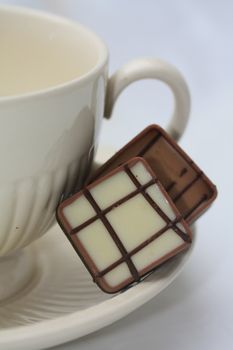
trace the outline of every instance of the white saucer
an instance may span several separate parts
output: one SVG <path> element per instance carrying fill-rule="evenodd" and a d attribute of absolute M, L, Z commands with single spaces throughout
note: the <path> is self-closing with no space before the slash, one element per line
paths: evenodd
<path fill-rule="evenodd" d="M 164 289 L 178 276 L 192 251 L 194 244 L 192 244 L 192 248 L 173 259 L 159 268 L 150 276 L 146 280 L 122 293 L 114 296 L 103 293 L 92 281 L 89 275 L 58 225 L 54 225 L 46 235 L 26 248 L 28 254 L 33 254 L 35 265 L 35 272 L 34 279 L 28 287 L 12 298 L 0 304 L 0 348 L 5 350 L 18 349 L 30 350 L 47 348 L 73 340 L 102 328 L 125 316 L 160 293 Z M 96 159 L 96 166 L 106 160 L 114 153 L 114 148 L 104 147 L 98 153 Z"/>
<path fill-rule="evenodd" d="M 27 248 L 34 254 L 36 261 L 36 273 L 30 286 L 14 299 L 9 300 L 0 306 L 0 349 L 42 349 L 72 340 L 102 328 L 125 316 L 158 294 L 172 282 L 178 275 L 191 253 L 191 249 L 177 257 L 158 269 L 144 281 L 123 293 L 113 296 L 101 292 L 94 284 L 60 228 L 56 224 L 45 236 Z"/>

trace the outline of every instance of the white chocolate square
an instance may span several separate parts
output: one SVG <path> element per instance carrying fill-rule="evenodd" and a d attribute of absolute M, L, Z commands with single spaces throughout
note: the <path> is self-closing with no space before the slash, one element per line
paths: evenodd
<path fill-rule="evenodd" d="M 63 208 L 63 213 L 69 223 L 72 229 L 80 225 L 85 222 L 92 217 L 96 215 L 96 213 L 92 206 L 89 202 L 85 197 L 86 196 L 82 195 L 70 204 Z"/>
<path fill-rule="evenodd" d="M 171 229 L 170 229 L 149 244 L 144 248 L 137 253 L 132 256 L 131 259 L 138 271 L 142 270 L 154 262 L 155 262 L 174 250 L 175 249 L 182 245 L 184 242 L 180 236 L 175 233 L 176 232 Z"/>
<path fill-rule="evenodd" d="M 154 184 L 147 188 L 145 192 L 146 192 L 166 215 L 172 221 L 176 219 L 176 215 L 174 213 L 173 209 L 164 195 L 160 189 L 158 185 Z"/>
<path fill-rule="evenodd" d="M 98 219 L 77 233 L 77 236 L 93 261 L 98 269 L 100 271 L 106 268 L 113 263 L 122 257 L 121 253 L 105 227 L 102 222 Z"/>
<path fill-rule="evenodd" d="M 166 225 L 165 221 L 157 213 L 143 196 L 142 194 L 138 194 L 129 200 L 120 205 L 109 212 L 106 216 L 112 226 L 128 252 L 130 251 L 149 238 L 161 229 Z"/>
<path fill-rule="evenodd" d="M 111 271 L 104 275 L 104 278 L 107 283 L 110 287 L 114 287 L 118 285 L 126 280 L 132 276 L 126 263 L 122 263 Z"/>
<path fill-rule="evenodd" d="M 129 177 L 124 171 L 121 171 L 101 182 L 90 190 L 90 192 L 97 203 L 101 209 L 104 209 L 135 190 L 137 188 Z"/>
<path fill-rule="evenodd" d="M 131 171 L 134 175 L 141 185 L 143 185 L 149 182 L 152 178 L 151 174 L 148 171 L 145 167 L 143 163 L 140 161 L 139 161 L 129 169 L 131 170 Z"/>

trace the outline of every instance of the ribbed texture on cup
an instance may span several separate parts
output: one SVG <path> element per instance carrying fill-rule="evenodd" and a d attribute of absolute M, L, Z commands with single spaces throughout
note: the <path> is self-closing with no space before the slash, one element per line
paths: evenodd
<path fill-rule="evenodd" d="M 80 186 L 83 180 L 84 175 L 83 171 L 77 171 L 81 168 L 84 169 L 87 161 L 86 157 L 81 160 L 73 162 L 67 167 L 65 167 L 44 173 L 39 176 L 26 178 L 8 186 L 0 189 L 0 257 L 18 249 L 24 247 L 34 240 L 43 235 L 54 222 L 56 205 L 57 206 L 61 196 L 65 196 L 72 191 L 74 187 Z"/>

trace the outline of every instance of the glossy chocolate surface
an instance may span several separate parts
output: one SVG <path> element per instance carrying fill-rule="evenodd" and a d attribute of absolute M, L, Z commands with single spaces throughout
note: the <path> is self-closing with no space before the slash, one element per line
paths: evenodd
<path fill-rule="evenodd" d="M 60 225 L 92 276 L 94 280 L 104 292 L 115 293 L 140 280 L 158 266 L 185 249 L 189 247 L 192 239 L 190 230 L 168 195 L 159 182 L 158 179 L 145 160 L 141 158 L 134 158 L 91 184 L 78 193 L 69 198 L 60 204 L 57 211 L 57 218 Z"/>
<path fill-rule="evenodd" d="M 191 223 L 207 209 L 216 197 L 217 193 L 216 188 L 210 180 L 175 141 L 160 127 L 156 125 L 151 125 L 139 134 L 126 145 L 94 173 L 88 181 L 89 183 L 97 179 L 133 157 L 139 156 L 145 159 L 156 174 L 159 180 L 168 193 L 178 209 L 187 222 Z"/>

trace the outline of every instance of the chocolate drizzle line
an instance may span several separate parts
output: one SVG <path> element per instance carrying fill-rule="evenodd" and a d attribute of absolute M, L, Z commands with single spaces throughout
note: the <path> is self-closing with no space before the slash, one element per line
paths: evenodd
<path fill-rule="evenodd" d="M 158 133 L 148 142 L 136 156 L 143 157 L 148 150 L 159 140 L 161 136 L 163 136 L 161 132 L 157 130 Z M 198 173 L 196 178 L 187 185 L 180 193 L 176 194 L 175 198 L 172 200 L 175 202 L 187 191 L 192 187 L 197 180 L 202 176 L 204 180 L 205 173 L 201 172 L 199 173 Z M 195 163 L 190 159 L 185 159 L 186 163 L 196 172 Z M 172 181 L 165 189 L 168 193 L 176 184 L 176 181 Z M 196 205 L 191 208 L 187 212 L 191 213 L 189 214 L 185 214 L 185 216 L 188 220 L 188 216 L 192 213 L 197 209 L 198 209 L 198 204 L 196 207 Z M 185 166 L 181 171 L 179 177 L 181 177 L 187 173 L 188 170 Z M 165 138 L 165 140 L 169 145 L 173 146 L 172 142 L 169 139 Z M 200 205 L 203 201 L 208 200 L 208 196 L 204 195 L 205 199 L 200 199 Z"/>
<path fill-rule="evenodd" d="M 173 181 L 164 189 L 168 192 L 177 184 L 175 183 L 177 182 Z"/>
<path fill-rule="evenodd" d="M 138 252 L 154 241 L 156 239 L 169 229 L 171 228 L 175 230 L 174 227 L 175 224 L 179 222 L 178 221 L 182 219 L 182 217 L 178 217 L 180 218 L 176 218 L 172 223 L 172 221 L 154 234 L 149 238 L 145 241 L 143 242 L 131 251 L 126 254 L 128 255 L 126 256 L 131 257 Z M 124 262 L 124 257 L 122 257 L 112 264 L 110 265 L 105 269 L 96 274 L 97 277 L 101 277 L 105 275 L 105 274 L 109 272 L 116 267 L 121 263 Z M 189 243 L 191 243 L 191 241 L 189 237 L 185 237 L 185 241 Z"/>
<path fill-rule="evenodd" d="M 109 212 L 114 208 L 125 202 L 143 191 L 144 190 L 153 184 L 157 183 L 157 179 L 152 179 L 147 183 L 143 185 L 139 184 L 141 185 L 134 191 L 125 196 L 106 208 L 101 211 L 103 215 L 107 214 Z M 70 234 L 75 234 L 77 233 L 84 228 L 92 223 L 100 217 L 97 215 L 95 215 L 83 223 L 78 226 L 74 228 L 70 231 Z"/>
<path fill-rule="evenodd" d="M 204 194 L 201 198 L 193 207 L 186 211 L 183 215 L 183 219 L 185 219 L 191 215 L 201 204 L 203 202 L 207 200 L 208 199 L 208 195 L 206 194 Z"/>
<path fill-rule="evenodd" d="M 161 133 L 159 133 L 153 137 L 147 144 L 148 145 L 145 145 L 137 155 L 138 157 L 142 157 L 150 148 L 153 145 L 160 139 L 161 135 Z"/>
<path fill-rule="evenodd" d="M 188 170 L 186 169 L 188 168 L 183 168 L 180 173 L 179 177 L 181 177 L 186 174 Z"/>
<path fill-rule="evenodd" d="M 103 210 L 99 206 L 91 194 L 91 193 L 86 187 L 83 191 L 84 195 L 88 201 L 92 206 L 96 212 L 96 215 L 86 221 L 82 224 L 71 230 L 69 234 L 74 234 L 78 232 L 96 220 L 100 219 L 108 231 L 121 253 L 122 257 L 113 263 L 103 270 L 95 273 L 94 280 L 102 277 L 106 274 L 111 271 L 119 265 L 124 262 L 127 264 L 130 271 L 134 279 L 134 281 L 138 281 L 140 278 L 139 274 L 131 258 L 135 254 L 144 248 L 169 229 L 173 229 L 185 242 L 189 243 L 191 242 L 190 237 L 177 227 L 176 224 L 184 218 L 181 215 L 175 218 L 175 220 L 171 221 L 164 211 L 158 206 L 145 190 L 150 186 L 158 182 L 158 178 L 154 177 L 144 185 L 140 183 L 130 169 L 130 168 L 127 164 L 123 167 L 125 171 L 136 187 L 135 190 Z M 128 253 L 123 244 L 119 238 L 117 234 L 108 220 L 105 215 L 112 210 L 112 209 L 125 202 L 137 195 L 139 193 L 143 195 L 146 200 L 153 208 L 164 220 L 166 224 L 163 228 L 158 231 L 131 251 Z M 186 215 L 190 215 L 190 211 Z M 196 206 L 195 207 L 192 211 L 195 210 Z M 199 206 L 199 203 L 196 204 Z"/>
<path fill-rule="evenodd" d="M 189 239 L 188 235 L 183 232 L 172 222 L 171 221 L 164 211 L 159 207 L 149 195 L 149 194 L 142 190 L 141 193 L 147 201 L 153 208 L 163 219 L 166 223 L 167 224 L 167 228 L 173 228 L 174 231 L 185 241 L 189 241 Z M 137 187 L 141 186 L 140 185 L 140 183 L 137 179 L 133 174 L 129 168 L 127 164 L 124 167 L 125 170 L 128 175 Z M 180 220 L 182 219 L 180 215 L 179 221 Z"/>
<path fill-rule="evenodd" d="M 140 278 L 138 272 L 131 259 L 128 255 L 127 251 L 110 223 L 102 212 L 101 208 L 100 208 L 88 189 L 84 189 L 83 194 L 93 207 L 94 209 L 97 213 L 99 218 L 107 229 L 112 238 L 120 251 L 122 255 L 122 257 L 127 264 L 130 271 L 135 281 L 138 281 Z"/>
<path fill-rule="evenodd" d="M 202 177 L 203 173 L 201 172 L 199 173 L 198 173 L 196 177 L 189 183 L 173 198 L 173 202 L 175 202 L 186 192 L 193 186 L 195 182 L 196 182 Z"/>
<path fill-rule="evenodd" d="M 175 183 L 177 182 L 173 181 L 164 189 L 168 192 L 172 190 L 171 189 L 177 184 Z M 180 173 L 179 176 L 180 177 L 184 176 L 188 171 L 187 168 L 183 168 Z"/>

